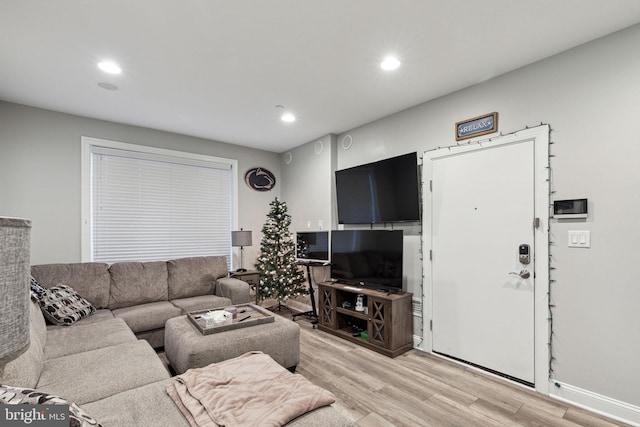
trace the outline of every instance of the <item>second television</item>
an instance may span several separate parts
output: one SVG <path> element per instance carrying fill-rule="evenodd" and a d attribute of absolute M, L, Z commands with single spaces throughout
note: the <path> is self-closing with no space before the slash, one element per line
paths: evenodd
<path fill-rule="evenodd" d="M 329 231 L 307 231 L 305 232 L 296 232 L 296 258 L 300 261 L 308 263 L 328 263 L 330 259 L 329 256 Z"/>
<path fill-rule="evenodd" d="M 403 230 L 340 230 L 331 232 L 331 279 L 343 283 L 374 287 L 393 291 L 402 290 L 403 268 Z"/>

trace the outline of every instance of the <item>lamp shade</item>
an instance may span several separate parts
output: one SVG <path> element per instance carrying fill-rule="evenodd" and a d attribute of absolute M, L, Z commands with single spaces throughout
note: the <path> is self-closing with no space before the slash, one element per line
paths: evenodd
<path fill-rule="evenodd" d="M 242 230 L 240 231 L 232 231 L 232 246 L 235 247 L 252 246 L 252 231 L 246 231 Z"/>
<path fill-rule="evenodd" d="M 0 217 L 0 314 L 0 366 L 14 359 L 26 350 L 30 344 L 29 323 L 29 295 L 30 261 L 29 257 L 31 221 L 23 219 Z"/>

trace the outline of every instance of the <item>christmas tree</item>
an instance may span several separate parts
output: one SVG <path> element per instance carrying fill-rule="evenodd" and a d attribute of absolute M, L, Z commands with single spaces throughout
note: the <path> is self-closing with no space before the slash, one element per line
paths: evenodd
<path fill-rule="evenodd" d="M 270 203 L 271 208 L 267 216 L 267 220 L 262 229 L 261 252 L 257 260 L 256 267 L 259 273 L 260 283 L 258 297 L 260 301 L 269 298 L 276 299 L 279 306 L 286 302 L 289 297 L 302 295 L 308 293 L 304 285 L 305 281 L 304 273 L 298 269 L 295 256 L 295 244 L 292 234 L 289 230 L 291 218 L 287 211 L 286 203 L 276 199 Z"/>

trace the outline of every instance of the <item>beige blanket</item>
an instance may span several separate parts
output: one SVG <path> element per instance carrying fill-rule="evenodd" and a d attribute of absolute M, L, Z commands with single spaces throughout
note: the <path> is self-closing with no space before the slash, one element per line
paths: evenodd
<path fill-rule="evenodd" d="M 166 390 L 193 427 L 216 426 L 230 427 L 235 426 L 281 426 L 307 412 L 334 402 L 334 396 L 329 392 L 313 384 L 300 375 L 292 373 L 279 365 L 267 355 L 260 352 L 250 352 L 236 358 L 197 369 L 191 369 L 176 378 Z"/>

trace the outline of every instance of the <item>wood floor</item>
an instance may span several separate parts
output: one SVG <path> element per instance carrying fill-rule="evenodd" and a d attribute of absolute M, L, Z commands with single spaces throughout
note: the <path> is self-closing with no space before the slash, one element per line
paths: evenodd
<path fill-rule="evenodd" d="M 305 319 L 299 318 L 298 322 L 301 327 L 301 360 L 296 371 L 314 383 L 333 392 L 337 396 L 336 408 L 362 427 L 393 426 L 595 426 L 602 427 L 627 425 L 552 399 L 525 388 L 428 354 L 417 350 L 412 350 L 393 359 L 381 355 L 316 329 Z"/>

